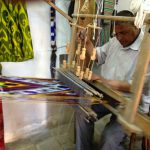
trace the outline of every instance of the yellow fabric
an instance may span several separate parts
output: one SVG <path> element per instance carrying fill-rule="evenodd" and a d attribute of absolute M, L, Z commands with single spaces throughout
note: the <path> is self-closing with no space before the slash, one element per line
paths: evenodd
<path fill-rule="evenodd" d="M 27 13 L 26 8 L 26 4 L 20 1 L 2 0 L 0 0 L 0 62 L 5 62 L 10 61 L 15 62 L 28 60 L 33 58 L 33 53 L 32 42 L 31 38 L 29 25 Z"/>

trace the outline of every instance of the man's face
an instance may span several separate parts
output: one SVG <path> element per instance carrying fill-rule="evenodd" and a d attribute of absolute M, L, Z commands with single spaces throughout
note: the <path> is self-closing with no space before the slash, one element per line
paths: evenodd
<path fill-rule="evenodd" d="M 133 26 L 131 25 L 126 24 L 128 25 L 122 24 L 120 25 L 116 25 L 115 27 L 116 37 L 123 47 L 127 47 L 128 46 L 134 41 L 137 36 L 139 31 Z"/>

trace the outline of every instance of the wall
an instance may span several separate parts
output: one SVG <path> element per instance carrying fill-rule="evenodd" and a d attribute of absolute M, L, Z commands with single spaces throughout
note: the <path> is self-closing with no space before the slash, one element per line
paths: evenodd
<path fill-rule="evenodd" d="M 132 0 L 118 0 L 118 6 L 117 10 L 119 11 L 124 10 L 129 10 L 130 6 L 130 1 Z"/>
<path fill-rule="evenodd" d="M 70 39 L 70 33 L 71 31 L 69 23 L 67 19 L 63 17 L 60 13 L 56 12 L 56 39 L 57 43 L 56 41 L 57 45 L 57 61 L 56 66 L 59 67 L 60 63 L 60 61 L 59 56 L 66 53 L 65 48 L 66 44 L 69 43 Z M 67 12 L 70 2 L 70 0 L 55 0 L 55 2 L 57 6 L 58 7 L 66 13 L 68 13 L 68 10 Z"/>

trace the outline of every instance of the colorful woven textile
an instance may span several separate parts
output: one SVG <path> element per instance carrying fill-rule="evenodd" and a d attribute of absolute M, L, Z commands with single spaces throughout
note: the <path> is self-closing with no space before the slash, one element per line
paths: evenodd
<path fill-rule="evenodd" d="M 104 0 L 104 15 L 112 15 L 113 11 L 114 11 L 115 0 Z"/>
<path fill-rule="evenodd" d="M 99 103 L 99 101 L 93 101 L 92 97 L 88 97 L 82 98 L 84 97 L 79 97 L 79 95 L 73 91 L 67 86 L 58 80 L 52 79 L 33 79 L 29 78 L 11 77 L 5 77 L 1 76 L 0 79 L 0 94 L 3 98 L 2 100 L 8 102 L 15 101 L 16 103 L 21 101 L 32 102 L 34 101 L 36 103 L 40 102 L 64 104 L 71 105 L 86 104 L 90 105 L 92 104 Z"/>
<path fill-rule="evenodd" d="M 104 11 L 103 9 L 104 13 L 103 11 L 104 15 L 112 15 L 114 10 L 115 2 L 115 0 L 104 0 Z M 104 23 L 109 23 L 112 21 L 108 20 L 104 20 Z"/>
<path fill-rule="evenodd" d="M 44 79 L 42 80 L 26 78 L 12 77 L 0 77 L 0 83 L 1 91 L 8 94 L 23 94 L 27 95 L 32 94 L 54 94 L 63 93 L 64 91 L 69 93 L 71 92 L 70 88 L 67 87 L 63 85 L 62 84 L 60 81 L 54 80 L 48 80 Z"/>
<path fill-rule="evenodd" d="M 100 39 L 97 46 L 101 46 L 105 44 L 105 43 L 109 41 L 111 30 L 111 21 L 109 20 L 100 20 L 99 18 L 98 22 L 98 26 L 101 26 L 102 28 L 100 35 Z M 102 4 L 100 3 L 101 1 L 102 0 L 97 0 L 97 6 L 98 4 L 100 8 L 102 7 L 103 9 L 103 10 L 102 14 L 107 15 L 113 15 L 113 13 L 115 5 L 115 0 L 104 0 L 103 3 L 103 7 L 99 4 Z"/>
<path fill-rule="evenodd" d="M 0 19 L 0 61 L 3 62 L 11 61 L 12 62 L 18 62 L 27 60 L 33 58 L 33 51 L 31 37 L 30 32 L 28 19 L 27 14 L 26 7 L 25 3 L 24 3 L 20 1 L 5 0 L 1 0 L 0 3 L 0 8 L 1 12 Z"/>
<path fill-rule="evenodd" d="M 106 25 L 102 25 L 102 29 L 100 35 L 100 41 L 99 45 L 101 46 L 108 42 L 110 37 L 110 24 L 104 24 Z"/>

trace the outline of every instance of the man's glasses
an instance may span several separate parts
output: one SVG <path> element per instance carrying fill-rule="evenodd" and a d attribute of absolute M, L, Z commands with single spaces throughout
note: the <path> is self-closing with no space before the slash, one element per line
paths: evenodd
<path fill-rule="evenodd" d="M 114 36 L 124 36 L 128 34 L 130 32 L 128 31 L 120 31 L 122 32 L 115 33 Z"/>

